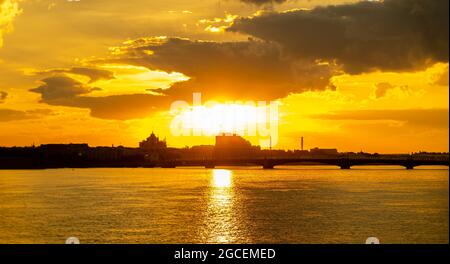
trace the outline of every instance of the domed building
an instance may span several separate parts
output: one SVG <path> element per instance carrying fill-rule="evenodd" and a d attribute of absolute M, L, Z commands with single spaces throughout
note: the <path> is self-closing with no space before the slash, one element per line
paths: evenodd
<path fill-rule="evenodd" d="M 162 150 L 167 148 L 167 145 L 165 140 L 161 140 L 152 132 L 150 136 L 145 140 L 139 143 L 140 150 L 141 149 L 145 151 L 149 151 Z"/>

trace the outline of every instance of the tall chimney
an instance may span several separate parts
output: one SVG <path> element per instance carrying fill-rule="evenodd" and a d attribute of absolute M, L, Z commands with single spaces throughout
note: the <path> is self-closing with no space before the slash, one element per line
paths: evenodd
<path fill-rule="evenodd" d="M 303 152 L 304 148 L 304 139 L 302 135 L 301 140 L 301 149 Z"/>

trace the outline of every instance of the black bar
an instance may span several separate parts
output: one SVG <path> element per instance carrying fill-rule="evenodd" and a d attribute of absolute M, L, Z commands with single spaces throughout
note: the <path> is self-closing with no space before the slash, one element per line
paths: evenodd
<path fill-rule="evenodd" d="M 449 245 L 364 245 L 269 245 L 247 245 L 243 244 L 223 245 L 188 245 L 182 244 L 176 245 L 67 245 L 0 245 L 0 256 L 6 257 L 28 258 L 34 260 L 45 258 L 59 259 L 63 262 L 83 261 L 87 259 L 97 261 L 124 260 L 142 260 L 142 263 L 312 263 L 318 261 L 328 260 L 334 262 L 338 260 L 349 260 L 361 263 L 374 262 L 383 263 L 387 260 L 398 260 L 404 262 L 405 260 L 424 261 L 443 259 L 450 259 Z M 251 250 L 273 249 L 275 253 L 274 258 L 235 258 L 235 255 L 229 255 L 239 249 L 238 254 L 244 249 Z M 175 252 L 181 250 L 190 251 L 208 251 L 208 256 L 204 262 L 199 258 L 193 259 L 175 258 Z M 219 258 L 219 249 L 228 250 L 228 255 L 234 258 Z"/>

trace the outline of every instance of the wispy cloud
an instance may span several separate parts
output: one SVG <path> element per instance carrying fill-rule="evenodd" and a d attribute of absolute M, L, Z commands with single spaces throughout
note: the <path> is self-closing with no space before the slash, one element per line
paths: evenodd
<path fill-rule="evenodd" d="M 12 25 L 13 20 L 16 16 L 20 14 L 21 11 L 19 7 L 19 1 L 21 0 L 0 0 L 0 47 L 4 46 L 3 45 L 3 35 L 13 30 L 13 23 Z"/>

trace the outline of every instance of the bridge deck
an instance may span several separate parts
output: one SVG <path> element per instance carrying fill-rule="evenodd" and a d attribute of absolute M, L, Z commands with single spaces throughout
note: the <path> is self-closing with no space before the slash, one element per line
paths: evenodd
<path fill-rule="evenodd" d="M 406 167 L 407 169 L 411 169 L 417 166 L 426 165 L 438 165 L 449 166 L 449 159 L 435 159 L 391 158 L 285 158 L 272 158 L 268 159 L 264 158 L 256 158 L 254 159 L 221 159 L 199 160 L 178 160 L 170 162 L 173 167 L 180 166 L 203 166 L 207 167 L 224 166 L 247 166 L 251 165 L 262 166 L 265 168 L 272 168 L 281 165 L 290 165 L 306 163 L 306 165 L 317 164 L 333 165 L 338 166 L 344 169 L 348 169 L 353 166 L 362 165 L 397 165 Z"/>

